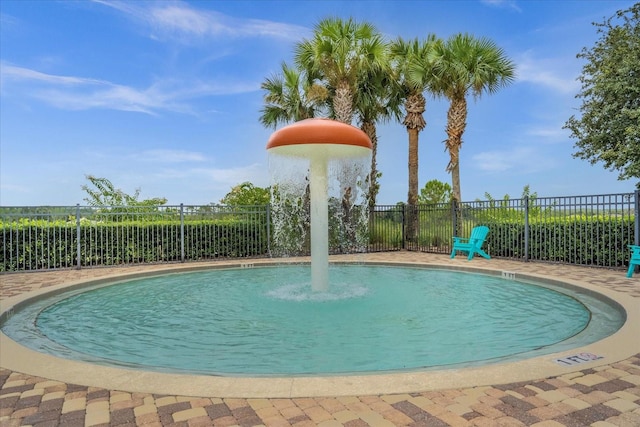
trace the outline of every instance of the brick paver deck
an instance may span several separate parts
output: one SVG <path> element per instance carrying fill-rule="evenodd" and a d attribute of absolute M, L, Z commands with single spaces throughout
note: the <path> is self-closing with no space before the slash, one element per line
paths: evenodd
<path fill-rule="evenodd" d="M 639 353 L 626 359 L 564 375 L 516 383 L 455 389 L 446 389 L 398 394 L 280 399 L 246 399 L 219 397 L 190 397 L 139 393 L 70 384 L 0 368 L 0 426 L 255 426 L 261 425 L 270 426 L 498 426 L 575 427 L 640 426 L 640 336 L 636 344 Z M 624 272 L 556 265 L 475 259 L 469 265 L 461 256 L 450 262 L 445 256 L 403 252 L 366 255 L 367 259 L 381 261 L 432 262 L 479 266 L 576 280 L 626 293 L 640 299 L 640 276 L 624 279 Z M 147 271 L 158 266 L 139 266 L 113 269 L 90 269 L 1 275 L 0 297 L 5 298 L 65 282 L 107 276 L 118 272 Z M 2 366 L 2 349 L 0 349 L 0 366 Z"/>

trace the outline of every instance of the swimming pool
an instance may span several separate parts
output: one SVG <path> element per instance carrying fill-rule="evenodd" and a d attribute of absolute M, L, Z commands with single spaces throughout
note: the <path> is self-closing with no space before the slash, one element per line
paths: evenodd
<path fill-rule="evenodd" d="M 597 341 L 618 329 L 624 321 L 624 315 L 604 299 L 556 285 L 527 283 L 486 274 L 478 274 L 440 269 L 375 265 L 332 265 L 330 269 L 331 289 L 326 293 L 308 291 L 308 265 L 236 269 L 224 269 L 164 275 L 87 289 L 78 289 L 34 302 L 15 312 L 2 326 L 4 333 L 29 347 L 58 356 L 97 363 L 152 370 L 223 375 L 280 376 L 349 374 L 467 366 L 531 357 Z"/>

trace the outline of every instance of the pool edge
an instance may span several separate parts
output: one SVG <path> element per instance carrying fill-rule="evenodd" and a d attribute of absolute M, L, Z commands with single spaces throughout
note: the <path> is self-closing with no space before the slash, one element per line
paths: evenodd
<path fill-rule="evenodd" d="M 546 276 L 515 271 L 515 273 L 541 280 L 550 280 L 565 283 L 600 294 L 617 302 L 626 312 L 626 322 L 614 335 L 583 347 L 515 362 L 469 368 L 344 376 L 273 378 L 227 377 L 160 373 L 105 367 L 48 356 L 28 349 L 0 333 L 1 366 L 7 369 L 64 382 L 110 389 L 161 394 L 209 397 L 276 398 L 387 394 L 482 386 L 518 382 L 560 376 L 585 369 L 611 364 L 635 355 L 639 350 L 632 345 L 640 334 L 640 300 L 623 293 L 569 279 L 550 279 Z M 152 271 L 130 274 L 119 274 L 99 279 L 70 282 L 30 292 L 0 301 L 0 316 L 5 316 L 11 308 L 40 295 L 67 288 L 107 280 L 116 280 L 179 271 L 305 262 L 304 259 L 261 260 L 246 262 L 219 262 L 215 264 L 189 265 L 163 265 Z M 454 266 L 440 262 L 373 261 L 364 259 L 357 259 L 351 263 L 438 267 L 479 272 L 496 273 L 501 269 L 481 266 Z M 557 364 L 554 359 L 581 352 L 587 352 L 599 355 L 602 359 L 566 367 Z"/>

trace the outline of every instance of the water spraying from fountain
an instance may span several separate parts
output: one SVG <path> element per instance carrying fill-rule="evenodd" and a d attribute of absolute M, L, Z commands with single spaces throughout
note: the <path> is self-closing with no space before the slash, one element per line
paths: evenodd
<path fill-rule="evenodd" d="M 286 220 L 275 234 L 284 234 L 286 246 L 291 247 L 292 240 L 290 232 L 294 229 L 304 229 L 305 218 L 308 198 L 310 218 L 311 279 L 313 291 L 328 291 L 329 221 L 329 207 L 332 201 L 337 200 L 334 219 L 340 219 L 343 233 L 338 233 L 344 250 L 357 247 L 357 221 L 353 221 L 354 209 L 365 213 L 368 176 L 372 144 L 366 134 L 353 126 L 327 119 L 307 119 L 285 127 L 273 133 L 266 146 L 269 153 L 274 195 L 274 217 L 281 211 L 289 210 L 295 214 L 298 221 Z M 338 188 L 338 194 L 330 200 L 330 190 Z M 304 231 L 297 239 L 298 243 L 303 244 L 305 237 Z"/>

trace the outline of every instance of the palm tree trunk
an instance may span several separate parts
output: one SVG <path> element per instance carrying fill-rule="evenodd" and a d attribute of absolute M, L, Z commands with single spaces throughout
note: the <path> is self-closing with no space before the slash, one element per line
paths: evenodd
<path fill-rule="evenodd" d="M 423 115 L 426 108 L 426 101 L 422 93 L 412 93 L 406 98 L 405 107 L 407 114 L 403 122 L 407 128 L 409 139 L 409 148 L 408 167 L 409 185 L 407 201 L 408 208 L 407 215 L 406 239 L 409 241 L 417 241 L 418 221 L 416 207 L 418 200 L 419 183 L 418 182 L 418 157 L 419 133 L 426 125 Z"/>
<path fill-rule="evenodd" d="M 462 135 L 466 127 L 466 121 L 467 111 L 465 98 L 452 99 L 447 117 L 448 119 L 446 132 L 448 137 L 445 143 L 450 155 L 450 161 L 447 167 L 447 171 L 451 173 L 452 185 L 452 196 L 454 205 L 459 209 L 457 216 L 457 229 L 454 230 L 454 235 L 459 235 L 462 227 L 463 222 L 461 204 L 461 189 L 459 159 L 459 153 L 462 143 Z"/>
<path fill-rule="evenodd" d="M 342 80 L 337 84 L 335 95 L 333 99 L 333 104 L 335 119 L 343 123 L 351 125 L 353 114 L 353 94 L 347 81 Z M 341 183 L 340 182 L 341 200 L 344 200 L 348 197 L 346 192 L 351 189 Z M 348 228 L 348 224 L 343 222 L 343 226 Z"/>
<path fill-rule="evenodd" d="M 353 116 L 353 93 L 349 84 L 347 81 L 340 81 L 336 89 L 335 95 L 333 99 L 333 107 L 336 120 L 347 124 L 351 124 Z"/>
<path fill-rule="evenodd" d="M 361 128 L 370 139 L 372 143 L 371 158 L 371 164 L 369 176 L 368 203 L 370 210 L 375 206 L 377 196 L 379 189 L 377 163 L 376 157 L 377 155 L 377 130 L 374 122 L 367 121 L 362 121 Z"/>
<path fill-rule="evenodd" d="M 417 240 L 418 228 L 418 220 L 416 208 L 418 201 L 418 138 L 419 131 L 415 128 L 408 129 L 409 139 L 408 175 L 409 187 L 407 201 L 405 238 L 409 242 L 414 242 Z"/>
<path fill-rule="evenodd" d="M 416 205 L 418 200 L 418 191 L 419 187 L 418 180 L 418 137 L 419 131 L 413 127 L 408 130 L 409 139 L 408 156 L 408 179 L 409 177 L 408 186 L 409 185 L 407 203 L 410 205 Z"/>
<path fill-rule="evenodd" d="M 452 194 L 454 207 L 457 211 L 456 214 L 457 218 L 456 225 L 455 229 L 453 230 L 455 236 L 460 236 L 462 229 L 462 214 L 463 216 L 460 192 L 460 178 L 459 163 L 456 164 L 451 171 L 452 181 Z M 457 188 L 458 193 L 455 192 Z"/>
<path fill-rule="evenodd" d="M 446 132 L 448 137 L 445 143 L 450 155 L 450 161 L 446 170 L 452 174 L 452 189 L 453 197 L 458 203 L 461 202 L 461 192 L 459 166 L 459 153 L 462 143 L 462 136 L 466 127 L 467 105 L 465 98 L 457 98 L 452 100 L 447 117 L 447 127 Z"/>

